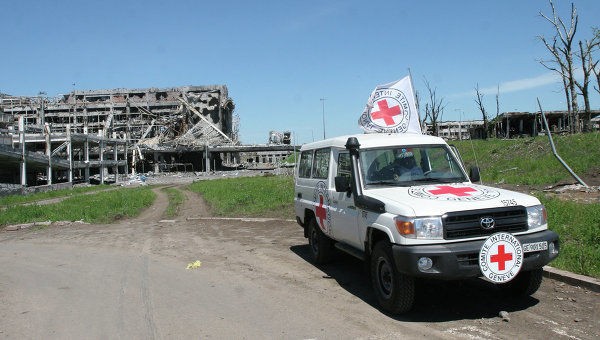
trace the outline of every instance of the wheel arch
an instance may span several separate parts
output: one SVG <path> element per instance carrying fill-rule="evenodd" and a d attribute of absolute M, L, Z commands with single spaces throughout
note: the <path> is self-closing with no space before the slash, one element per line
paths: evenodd
<path fill-rule="evenodd" d="M 304 230 L 304 237 L 307 238 L 309 237 L 309 229 L 308 227 L 311 220 L 315 218 L 314 211 L 310 209 L 306 208 L 305 207 L 304 214 L 304 220 L 302 225 Z"/>
<path fill-rule="evenodd" d="M 383 227 L 376 224 L 374 224 L 367 228 L 367 233 L 365 241 L 365 251 L 368 257 L 372 252 L 374 247 L 378 242 L 382 241 L 386 241 L 392 243 L 393 241 L 393 237 L 388 229 Z"/>

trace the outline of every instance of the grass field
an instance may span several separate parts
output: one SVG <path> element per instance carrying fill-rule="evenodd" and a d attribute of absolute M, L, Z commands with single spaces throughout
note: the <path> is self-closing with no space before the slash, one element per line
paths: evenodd
<path fill-rule="evenodd" d="M 549 228 L 559 234 L 561 245 L 561 252 L 559 256 L 551 265 L 562 269 L 581 274 L 600 278 L 600 203 L 586 204 L 564 201 L 557 198 L 547 198 L 540 193 L 539 198 L 546 207 L 548 213 L 549 223 Z"/>
<path fill-rule="evenodd" d="M 92 223 L 107 223 L 125 217 L 135 216 L 144 208 L 150 206 L 156 196 L 147 186 L 131 189 L 125 188 L 100 192 L 93 194 L 70 197 L 58 203 L 43 205 L 30 205 L 26 206 L 20 205 L 7 206 L 6 209 L 0 211 L 0 225 L 5 225 L 32 222 L 55 221 L 82 221 Z"/>
<path fill-rule="evenodd" d="M 190 185 L 190 190 L 200 193 L 211 206 L 213 214 L 220 216 L 266 217 L 285 218 L 294 218 L 293 205 L 293 178 L 289 176 L 264 176 L 262 177 L 247 177 L 232 179 L 221 179 L 197 182 Z"/>
<path fill-rule="evenodd" d="M 574 180 L 553 155 L 546 135 L 533 138 L 525 138 L 509 140 L 496 139 L 464 141 L 454 141 L 450 144 L 457 146 L 468 169 L 472 166 L 478 164 L 480 168 L 483 182 L 488 183 L 498 183 L 536 185 L 545 185 L 554 184 L 564 181 L 574 182 Z M 569 136 L 554 136 L 554 142 L 561 158 L 580 176 L 587 174 L 596 174 L 600 172 L 600 133 L 581 134 Z"/>

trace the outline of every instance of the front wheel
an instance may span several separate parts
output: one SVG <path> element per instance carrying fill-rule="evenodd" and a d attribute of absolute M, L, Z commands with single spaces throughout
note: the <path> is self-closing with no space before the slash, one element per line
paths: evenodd
<path fill-rule="evenodd" d="M 377 243 L 374 248 L 371 257 L 370 270 L 372 283 L 376 297 L 382 309 L 390 313 L 395 314 L 405 313 L 412 309 L 414 303 L 415 293 L 414 279 L 411 277 L 398 272 L 392 254 L 391 245 L 387 242 L 382 241 Z"/>
<path fill-rule="evenodd" d="M 512 280 L 505 284 L 499 286 L 502 291 L 507 295 L 517 297 L 528 296 L 534 294 L 539 288 L 541 284 L 543 276 L 543 269 L 539 268 L 531 271 L 521 272 Z"/>
<path fill-rule="evenodd" d="M 311 219 L 309 226 L 309 244 L 311 253 L 313 260 L 317 264 L 322 264 L 327 262 L 331 259 L 332 242 L 320 229 L 315 219 Z"/>

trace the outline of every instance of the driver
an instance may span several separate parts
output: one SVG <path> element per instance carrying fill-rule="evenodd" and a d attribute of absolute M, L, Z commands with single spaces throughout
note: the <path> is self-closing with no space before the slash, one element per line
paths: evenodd
<path fill-rule="evenodd" d="M 410 149 L 406 149 L 398 149 L 395 153 L 395 159 L 393 163 L 394 173 L 394 179 L 398 180 L 405 176 L 424 175 L 422 170 L 417 164 L 413 153 Z"/>

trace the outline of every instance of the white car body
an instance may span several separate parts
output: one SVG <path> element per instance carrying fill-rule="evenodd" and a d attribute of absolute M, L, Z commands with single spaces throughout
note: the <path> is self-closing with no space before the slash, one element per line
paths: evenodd
<path fill-rule="evenodd" d="M 312 247 L 316 261 L 322 261 L 324 248 L 317 243 L 332 245 L 369 262 L 378 242 L 384 243 L 393 258 L 388 260 L 401 276 L 446 279 L 459 279 L 482 276 L 485 272 L 477 262 L 486 239 L 497 233 L 513 235 L 528 252 L 516 270 L 501 279 L 510 280 L 520 271 L 537 271 L 558 255 L 558 235 L 548 230 L 544 209 L 539 200 L 529 195 L 472 183 L 463 166 L 459 155 L 441 138 L 417 134 L 362 134 L 334 138 L 303 145 L 295 175 L 295 210 L 298 223 L 303 227 Z M 419 265 L 419 261 L 428 262 L 426 266 Z M 392 307 L 390 311 L 403 311 Z"/>

